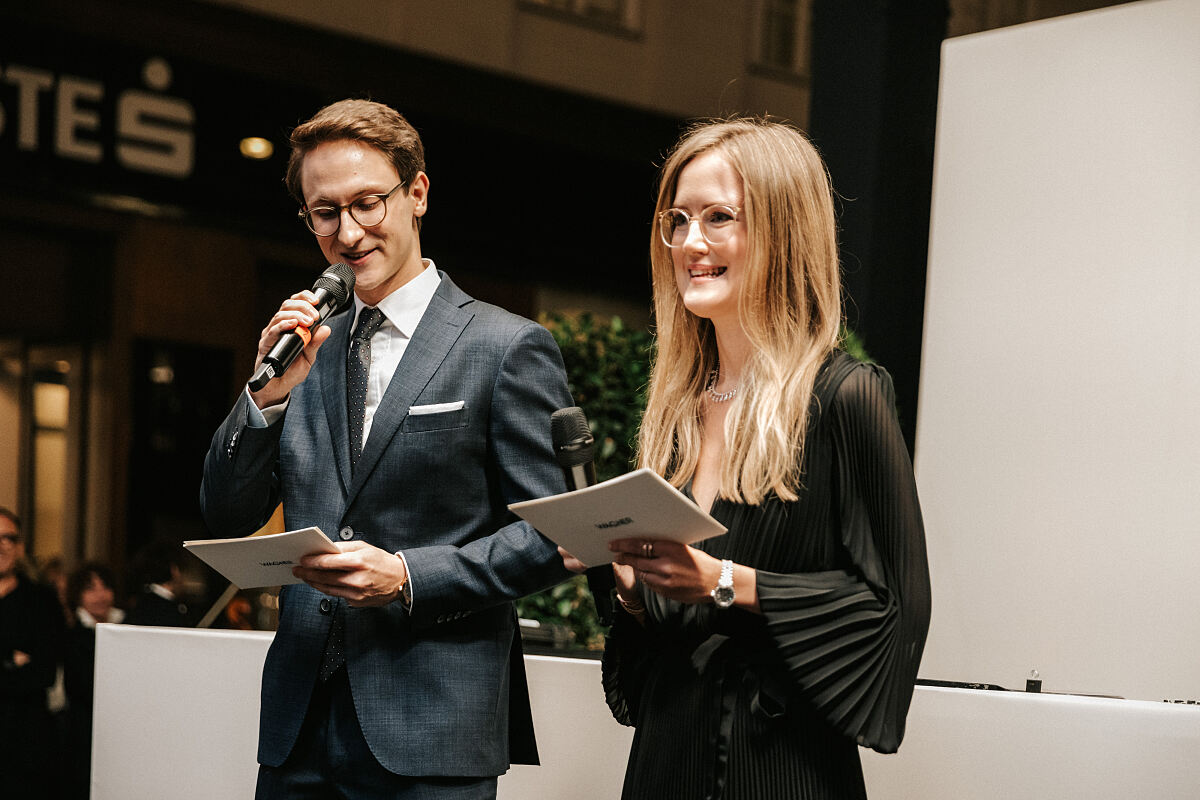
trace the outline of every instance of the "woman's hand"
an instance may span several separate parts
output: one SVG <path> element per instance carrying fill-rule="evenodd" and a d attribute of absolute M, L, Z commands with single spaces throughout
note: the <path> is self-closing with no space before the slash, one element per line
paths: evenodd
<path fill-rule="evenodd" d="M 716 586 L 720 576 L 721 564 L 719 560 L 695 548 L 667 540 L 623 539 L 610 543 L 610 550 L 617 554 L 614 562 L 633 572 L 646 586 L 665 597 L 686 603 L 698 603 L 710 601 L 710 591 Z"/>
<path fill-rule="evenodd" d="M 721 570 L 721 560 L 690 546 L 667 540 L 625 539 L 610 542 L 610 550 L 617 554 L 613 564 L 618 576 L 618 588 L 621 584 L 620 570 L 632 570 L 638 579 L 653 591 L 667 598 L 690 604 L 711 602 L 711 592 L 719 582 Z M 735 606 L 758 613 L 757 582 L 755 571 L 750 567 L 734 564 Z"/>

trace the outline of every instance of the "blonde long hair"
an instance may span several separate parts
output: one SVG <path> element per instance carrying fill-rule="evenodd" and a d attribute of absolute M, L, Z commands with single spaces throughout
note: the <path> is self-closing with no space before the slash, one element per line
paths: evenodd
<path fill-rule="evenodd" d="M 837 344 L 841 315 L 841 290 L 832 189 L 827 169 L 813 145 L 795 128 L 768 119 L 746 118 L 702 123 L 687 132 L 672 151 L 662 169 L 655 215 L 672 206 L 680 173 L 697 156 L 713 151 L 723 156 L 743 180 L 748 241 L 745 272 L 738 304 L 741 325 L 755 349 L 740 377 L 740 391 L 726 417 L 724 431 L 726 450 L 717 496 L 756 505 L 772 492 L 785 500 L 797 499 L 813 386 L 820 367 Z M 639 441 L 639 465 L 653 469 L 679 488 L 693 476 L 699 459 L 704 388 L 719 359 L 713 323 L 686 310 L 678 290 L 670 251 L 653 227 L 650 246 L 658 344 Z"/>

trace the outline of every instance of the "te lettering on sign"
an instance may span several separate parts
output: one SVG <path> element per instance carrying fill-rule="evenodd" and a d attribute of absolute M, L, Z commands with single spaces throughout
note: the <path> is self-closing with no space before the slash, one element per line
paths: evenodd
<path fill-rule="evenodd" d="M 106 102 L 108 89 L 103 81 L 16 63 L 0 64 L 0 83 L 15 87 L 15 97 L 6 105 L 0 105 L 0 135 L 15 129 L 15 145 L 20 152 L 37 152 L 48 146 L 56 157 L 100 165 L 105 158 L 105 130 L 113 130 L 113 157 L 120 166 L 133 171 L 183 180 L 192 176 L 195 163 L 195 110 L 189 101 L 166 94 L 172 83 L 172 69 L 165 59 L 155 57 L 146 61 L 141 70 L 143 86 L 118 90 L 113 104 Z M 44 104 L 49 104 L 50 136 L 42 128 Z M 113 120 L 104 120 L 103 114 L 112 113 Z"/>

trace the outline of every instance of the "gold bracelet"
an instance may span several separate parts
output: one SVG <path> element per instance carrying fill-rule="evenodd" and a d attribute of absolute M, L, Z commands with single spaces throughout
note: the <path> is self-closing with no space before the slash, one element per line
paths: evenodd
<path fill-rule="evenodd" d="M 634 616 L 640 615 L 646 613 L 646 608 L 640 599 L 633 602 L 628 602 L 617 592 L 617 598 L 619 603 L 626 612 Z"/>

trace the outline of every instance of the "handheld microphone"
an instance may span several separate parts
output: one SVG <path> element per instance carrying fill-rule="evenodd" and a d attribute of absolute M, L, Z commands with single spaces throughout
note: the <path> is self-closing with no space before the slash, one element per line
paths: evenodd
<path fill-rule="evenodd" d="M 597 482 L 594 465 L 594 439 L 584 412 L 579 407 L 567 407 L 554 412 L 551 416 L 551 434 L 556 460 L 563 471 L 569 492 L 593 485 Z"/>
<path fill-rule="evenodd" d="M 563 471 L 569 492 L 592 486 L 597 482 L 594 464 L 595 443 L 584 412 L 579 407 L 567 407 L 554 412 L 551 416 L 551 437 L 556 460 Z M 613 605 L 612 594 L 616 586 L 611 564 L 588 568 L 586 574 L 600 623 L 606 626 L 613 625 Z"/>
<path fill-rule="evenodd" d="M 311 339 L 312 333 L 324 323 L 326 319 L 342 307 L 350 297 L 356 281 L 353 271 L 344 263 L 339 262 L 328 267 L 314 283 L 312 291 L 316 298 L 315 306 L 320 318 L 311 328 L 299 326 L 283 334 L 264 358 L 259 367 L 248 383 L 251 392 L 260 391 L 274 378 L 284 373 Z"/>

